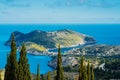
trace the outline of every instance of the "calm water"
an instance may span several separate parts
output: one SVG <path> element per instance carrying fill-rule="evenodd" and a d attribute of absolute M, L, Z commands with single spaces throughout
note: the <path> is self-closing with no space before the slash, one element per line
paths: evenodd
<path fill-rule="evenodd" d="M 59 24 L 55 25 L 45 25 L 41 24 L 43 25 L 0 25 L 0 68 L 4 68 L 6 63 L 6 58 L 7 52 L 8 54 L 10 50 L 8 46 L 4 46 L 5 41 L 9 39 L 10 34 L 14 31 L 20 31 L 26 33 L 31 32 L 29 31 L 37 30 L 52 31 L 62 29 L 69 29 L 82 33 L 92 36 L 96 39 L 98 44 L 103 44 L 116 45 L 120 45 L 120 24 L 89 24 L 73 25 L 57 25 Z M 54 70 L 48 66 L 47 65 L 48 61 L 52 59 L 51 58 L 47 56 L 39 56 L 27 55 L 28 59 L 29 59 L 30 69 L 32 73 L 36 73 L 36 68 L 37 64 L 40 64 L 41 73 L 45 73 L 49 71 Z M 65 48 L 64 50 L 66 50 Z"/>

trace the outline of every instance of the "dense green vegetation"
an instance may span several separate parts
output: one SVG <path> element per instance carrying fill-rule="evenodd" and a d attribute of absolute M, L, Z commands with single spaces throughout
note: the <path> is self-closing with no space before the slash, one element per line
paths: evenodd
<path fill-rule="evenodd" d="M 1 72 L 0 75 L 0 80 L 2 80 L 1 76 Z"/>
<path fill-rule="evenodd" d="M 11 51 L 9 55 L 7 55 L 7 63 L 5 67 L 5 76 L 4 80 L 18 80 L 18 63 L 16 57 L 16 50 L 17 52 L 16 44 L 14 38 L 14 34 L 12 34 L 11 47 Z"/>
<path fill-rule="evenodd" d="M 102 79 L 108 79 L 106 80 L 113 79 L 120 79 L 120 57 L 116 56 L 118 57 L 114 56 L 110 56 L 112 57 L 105 57 L 104 59 L 105 65 L 104 69 L 105 67 L 105 70 L 103 70 L 100 68 L 101 69 L 97 68 L 95 70 L 95 75 L 97 80 Z"/>
<path fill-rule="evenodd" d="M 119 55 L 111 56 L 104 56 L 100 57 L 94 56 L 86 55 L 84 56 L 84 60 L 85 62 L 89 61 L 91 65 L 92 64 L 96 64 L 93 62 L 95 62 L 99 63 L 93 66 L 97 66 L 99 67 L 98 68 L 95 68 L 94 71 L 95 75 L 94 76 L 95 80 L 104 80 L 108 79 L 106 80 L 113 79 L 120 79 L 120 56 Z M 74 66 L 67 66 L 63 67 L 64 71 L 70 73 L 74 73 L 78 72 L 79 66 L 80 65 L 76 65 Z M 80 60 L 83 58 L 77 55 L 70 55 L 70 57 L 73 56 L 77 59 Z M 104 67 L 103 71 L 101 68 L 99 68 L 100 65 L 102 64 L 105 63 L 105 67 L 104 65 L 103 69 Z"/>
<path fill-rule="evenodd" d="M 50 72 L 48 72 L 47 76 L 47 80 L 51 80 Z"/>
<path fill-rule="evenodd" d="M 114 59 L 110 60 L 106 60 L 105 63 L 106 63 L 105 68 L 109 70 L 120 71 L 120 59 Z"/>
<path fill-rule="evenodd" d="M 91 77 L 91 80 L 94 80 L 94 76 L 95 78 L 94 73 L 94 69 L 92 65 Z"/>
<path fill-rule="evenodd" d="M 120 79 L 120 71 L 116 71 L 118 72 L 109 70 L 107 71 L 106 69 L 105 71 L 101 69 L 96 68 L 94 71 L 95 71 L 95 74 L 96 80 L 104 80 L 117 79 L 117 80 Z"/>
<path fill-rule="evenodd" d="M 37 70 L 37 75 L 36 80 L 40 80 L 40 65 L 38 63 Z"/>
<path fill-rule="evenodd" d="M 85 64 L 84 57 L 82 57 L 79 70 L 79 79 L 77 80 L 94 80 L 94 75 L 93 67 L 92 65 L 92 69 L 90 69 L 90 63 L 88 61 L 87 67 Z"/>
<path fill-rule="evenodd" d="M 88 80 L 91 80 L 90 69 L 90 63 L 88 61 L 87 70 L 87 74 Z"/>
<path fill-rule="evenodd" d="M 29 68 L 28 59 L 26 57 L 26 51 L 25 44 L 23 44 L 20 52 L 20 56 L 18 64 L 19 65 L 18 70 L 18 80 L 31 80 L 30 72 Z"/>
<path fill-rule="evenodd" d="M 25 45 L 23 44 L 20 52 L 20 56 L 19 61 L 17 61 L 16 56 L 16 52 L 17 50 L 15 41 L 14 37 L 14 33 L 12 36 L 11 47 L 11 51 L 9 55 L 7 57 L 7 63 L 5 67 L 5 73 L 4 80 L 31 80 L 31 78 L 29 68 L 28 59 L 26 57 L 26 52 Z"/>
<path fill-rule="evenodd" d="M 62 63 L 62 58 L 60 48 L 60 44 L 58 47 L 58 55 L 57 62 L 57 66 L 56 70 L 57 68 L 56 80 L 64 80 L 63 70 Z"/>

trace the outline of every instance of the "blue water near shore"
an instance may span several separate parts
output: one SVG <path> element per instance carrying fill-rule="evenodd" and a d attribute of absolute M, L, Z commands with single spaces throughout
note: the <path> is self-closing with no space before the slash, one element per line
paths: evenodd
<path fill-rule="evenodd" d="M 34 30 L 35 30 L 52 31 L 62 29 L 68 29 L 76 31 L 82 33 L 92 36 L 95 38 L 98 44 L 103 44 L 116 45 L 120 45 L 120 24 L 78 24 L 74 25 L 70 24 L 72 25 L 57 24 L 51 25 L 53 24 L 44 24 L 34 25 L 30 24 L 32 25 L 0 25 L 0 68 L 4 68 L 6 63 L 6 58 L 7 52 L 8 54 L 10 50 L 9 46 L 4 46 L 5 41 L 7 41 L 9 39 L 10 35 L 13 31 L 19 31 L 25 33 L 27 33 Z M 51 61 L 51 57 L 45 56 L 39 56 L 27 55 L 28 59 L 29 59 L 30 69 L 32 73 L 36 73 L 36 70 L 37 64 L 40 64 L 41 73 L 43 73 L 43 74 L 54 69 L 50 68 L 47 64 L 50 59 Z M 62 49 L 65 50 L 69 50 L 67 49 Z"/>

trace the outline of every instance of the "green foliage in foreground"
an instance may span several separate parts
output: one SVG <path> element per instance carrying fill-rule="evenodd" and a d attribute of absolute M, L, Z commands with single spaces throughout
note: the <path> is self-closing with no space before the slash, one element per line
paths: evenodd
<path fill-rule="evenodd" d="M 29 68 L 28 59 L 26 57 L 26 49 L 24 44 L 23 43 L 22 48 L 20 52 L 20 57 L 18 63 L 16 57 L 16 53 L 17 49 L 14 37 L 14 34 L 12 34 L 11 49 L 11 51 L 9 55 L 7 55 L 7 63 L 5 67 L 5 73 L 4 80 L 31 80 L 31 78 Z"/>
<path fill-rule="evenodd" d="M 62 62 L 62 58 L 61 54 L 60 45 L 58 47 L 58 52 L 57 65 L 57 71 L 56 80 L 64 80 L 63 71 Z"/>
<path fill-rule="evenodd" d="M 18 64 L 19 64 L 18 71 L 19 72 L 18 75 L 18 80 L 31 80 L 30 72 L 29 67 L 28 60 L 26 56 L 26 52 L 25 43 L 24 45 L 23 43 L 22 48 L 20 52 L 20 56 Z"/>
<path fill-rule="evenodd" d="M 1 76 L 1 72 L 0 75 L 0 80 L 2 80 Z"/>
<path fill-rule="evenodd" d="M 37 75 L 36 80 L 40 80 L 40 65 L 38 63 L 37 70 Z"/>
<path fill-rule="evenodd" d="M 94 70 L 92 65 L 92 69 L 91 80 L 94 80 Z"/>
<path fill-rule="evenodd" d="M 50 72 L 48 72 L 47 76 L 47 80 L 51 80 Z"/>
<path fill-rule="evenodd" d="M 91 76 L 90 73 L 91 75 L 90 68 L 90 63 L 88 61 L 87 70 L 88 80 L 91 80 Z"/>
<path fill-rule="evenodd" d="M 79 79 L 77 80 L 94 80 L 94 75 L 93 66 L 91 71 L 90 67 L 90 65 L 89 61 L 87 67 L 85 64 L 84 58 L 83 56 L 80 63 L 79 72 Z"/>
<path fill-rule="evenodd" d="M 4 78 L 5 76 L 4 80 L 18 80 L 17 77 L 18 79 L 17 73 L 18 75 L 18 63 L 16 57 L 16 52 L 17 50 L 15 41 L 14 36 L 14 34 L 12 34 L 11 47 L 11 51 L 9 55 L 7 57 L 7 63 L 5 67 L 5 74 Z"/>

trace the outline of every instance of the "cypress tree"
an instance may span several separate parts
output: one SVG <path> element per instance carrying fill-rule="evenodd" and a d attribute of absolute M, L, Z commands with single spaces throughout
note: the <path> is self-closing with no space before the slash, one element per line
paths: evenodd
<path fill-rule="evenodd" d="M 7 54 L 7 63 L 5 67 L 5 71 L 4 80 L 8 80 L 10 77 L 10 65 L 9 54 Z"/>
<path fill-rule="evenodd" d="M 51 80 L 50 72 L 48 72 L 47 76 L 47 80 Z"/>
<path fill-rule="evenodd" d="M 83 55 L 80 63 L 79 72 L 79 80 L 83 80 L 84 78 L 84 58 Z"/>
<path fill-rule="evenodd" d="M 20 52 L 19 64 L 18 62 L 19 66 L 19 71 L 18 76 L 18 80 L 31 80 L 30 72 L 29 67 L 28 60 L 26 56 L 26 51 L 25 44 L 23 44 Z"/>
<path fill-rule="evenodd" d="M 57 63 L 57 71 L 56 80 L 64 80 L 63 73 L 62 60 L 61 52 L 60 47 L 60 43 L 58 46 L 58 50 Z"/>
<path fill-rule="evenodd" d="M 14 36 L 14 34 L 12 34 L 11 40 L 12 38 L 11 43 L 11 49 L 10 54 L 11 55 L 7 56 L 7 63 L 5 67 L 5 76 L 4 80 L 18 80 L 17 77 L 18 64 L 17 61 L 16 56 L 16 52 L 17 50 L 15 41 Z"/>
<path fill-rule="evenodd" d="M 45 80 L 45 78 L 43 74 L 42 73 L 41 78 L 43 80 Z"/>
<path fill-rule="evenodd" d="M 37 70 L 37 75 L 36 80 L 40 80 L 40 65 L 38 63 Z"/>
<path fill-rule="evenodd" d="M 65 80 L 69 80 L 69 79 L 68 75 Z"/>
<path fill-rule="evenodd" d="M 91 75 L 90 70 L 90 64 L 88 60 L 87 71 L 88 80 L 91 80 L 91 76 L 89 75 Z"/>
<path fill-rule="evenodd" d="M 54 76 L 54 78 L 53 76 L 54 80 L 56 80 L 56 71 L 53 72 Z"/>
<path fill-rule="evenodd" d="M 2 80 L 1 73 L 0 71 L 0 80 Z"/>
<path fill-rule="evenodd" d="M 92 72 L 91 76 L 91 80 L 94 80 L 94 69 L 92 64 L 92 70 L 91 74 Z"/>
<path fill-rule="evenodd" d="M 84 80 L 88 80 L 87 69 L 85 65 L 84 68 L 84 75 L 83 73 Z"/>
<path fill-rule="evenodd" d="M 88 63 L 87 67 L 84 63 L 84 58 L 83 55 L 80 63 L 79 72 L 79 79 L 77 80 L 94 80 L 94 72 L 93 67 L 92 65 L 92 69 L 91 71 L 89 60 Z"/>

